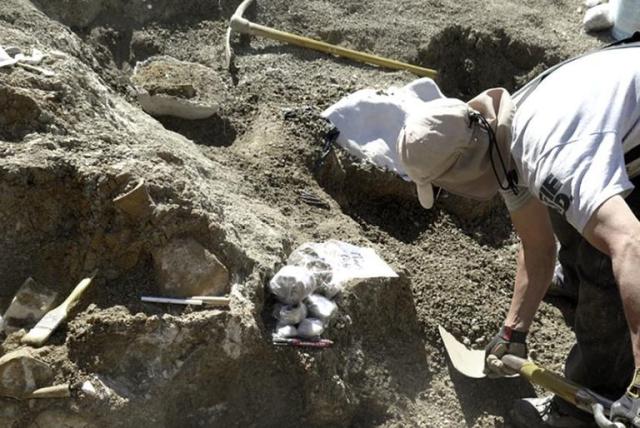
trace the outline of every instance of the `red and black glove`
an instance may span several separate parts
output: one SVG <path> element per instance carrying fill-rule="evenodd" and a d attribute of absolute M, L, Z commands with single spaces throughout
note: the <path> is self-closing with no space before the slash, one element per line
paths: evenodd
<path fill-rule="evenodd" d="M 516 374 L 516 372 L 510 369 L 502 363 L 501 358 L 508 353 L 523 358 L 527 358 L 527 351 L 526 340 L 527 332 L 522 332 L 514 330 L 507 326 L 503 326 L 498 334 L 494 336 L 485 349 L 485 364 L 484 373 L 489 377 L 502 377 Z"/>

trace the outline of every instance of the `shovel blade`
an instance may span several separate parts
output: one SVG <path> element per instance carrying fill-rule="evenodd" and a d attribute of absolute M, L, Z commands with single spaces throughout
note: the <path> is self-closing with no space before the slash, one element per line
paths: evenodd
<path fill-rule="evenodd" d="M 459 372 L 464 375 L 471 378 L 482 378 L 487 377 L 483 371 L 485 362 L 485 352 L 482 350 L 469 350 L 466 346 L 455 339 L 455 337 L 445 330 L 442 326 L 438 326 L 439 332 L 445 346 L 448 355 L 454 368 Z"/>

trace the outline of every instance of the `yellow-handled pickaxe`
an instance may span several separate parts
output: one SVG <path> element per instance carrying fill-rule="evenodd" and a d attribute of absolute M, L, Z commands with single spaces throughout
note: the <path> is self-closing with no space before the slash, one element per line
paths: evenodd
<path fill-rule="evenodd" d="M 245 0 L 239 6 L 230 21 L 230 25 L 227 31 L 226 44 L 226 48 L 227 66 L 231 69 L 233 62 L 233 53 L 230 42 L 232 31 L 234 31 L 245 34 L 261 36 L 291 44 L 351 59 L 365 63 L 373 64 L 393 69 L 406 70 L 423 77 L 435 78 L 437 74 L 435 70 L 421 67 L 386 58 L 341 47 L 309 38 L 285 32 L 250 22 L 242 16 L 253 0 Z"/>

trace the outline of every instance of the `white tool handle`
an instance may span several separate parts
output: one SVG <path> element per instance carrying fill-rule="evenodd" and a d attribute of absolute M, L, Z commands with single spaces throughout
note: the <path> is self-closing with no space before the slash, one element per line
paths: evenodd
<path fill-rule="evenodd" d="M 146 296 L 142 296 L 140 300 L 144 302 L 161 303 L 175 304 L 188 305 L 203 305 L 203 300 L 189 299 L 169 298 Z"/>
<path fill-rule="evenodd" d="M 73 290 L 70 294 L 60 306 L 69 309 L 91 284 L 94 276 L 88 278 L 84 278 Z"/>

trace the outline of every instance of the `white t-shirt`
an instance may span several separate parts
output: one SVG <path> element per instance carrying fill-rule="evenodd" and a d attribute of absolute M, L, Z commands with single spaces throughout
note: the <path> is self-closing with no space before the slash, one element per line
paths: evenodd
<path fill-rule="evenodd" d="M 533 196 L 560 213 L 580 232 L 596 209 L 608 199 L 617 194 L 627 195 L 633 188 L 626 171 L 624 153 L 640 143 L 640 48 L 625 48 L 601 51 L 578 59 L 562 66 L 548 75 L 517 109 L 513 124 L 512 156 L 516 165 L 521 190 L 517 196 L 510 191 L 501 192 L 510 211 L 515 211 Z"/>

